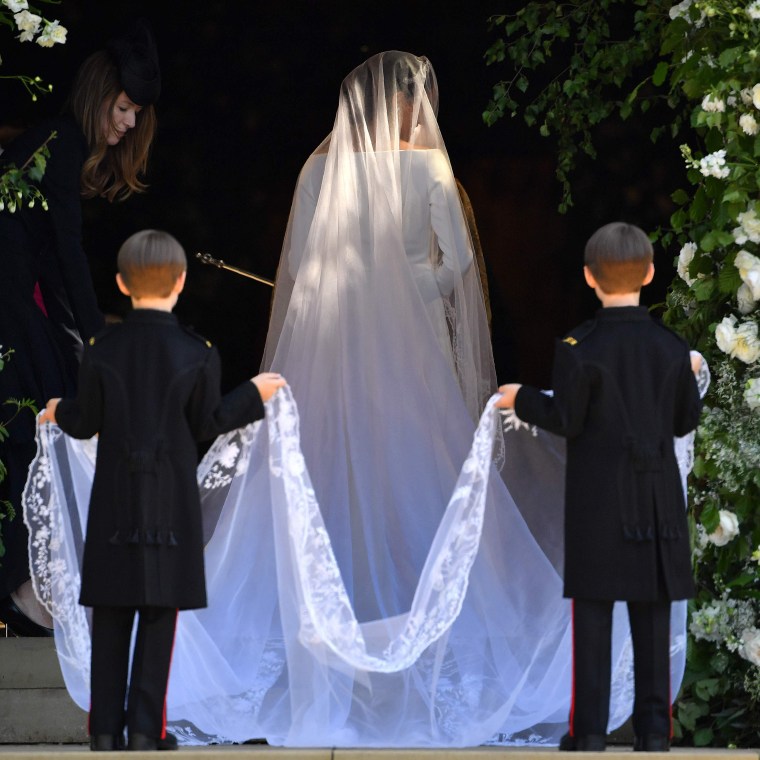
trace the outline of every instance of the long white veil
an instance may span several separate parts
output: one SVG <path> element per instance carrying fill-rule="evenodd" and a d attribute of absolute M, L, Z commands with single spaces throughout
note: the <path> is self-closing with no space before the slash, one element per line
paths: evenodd
<path fill-rule="evenodd" d="M 343 81 L 333 132 L 307 161 L 299 177 L 279 268 L 264 367 L 283 373 L 291 386 L 267 404 L 267 421 L 218 438 L 198 470 L 209 541 L 205 552 L 209 608 L 180 614 L 168 700 L 169 720 L 185 741 L 242 741 L 256 737 L 289 746 L 468 746 L 487 742 L 555 744 L 567 726 L 571 671 L 569 602 L 562 597 L 563 442 L 512 420 L 502 436 L 500 418 L 487 400 L 496 386 L 481 287 L 453 175 L 436 120 L 437 85 L 428 60 L 391 51 L 372 57 Z M 36 588 L 55 616 L 57 646 L 67 686 L 80 705 L 88 706 L 89 634 L 86 612 L 76 604 L 79 559 L 95 443 L 72 442 L 54 428 L 44 428 L 25 496 Z M 621 724 L 632 711 L 631 657 L 625 609 L 616 609 L 611 729 Z M 673 685 L 680 683 L 685 648 L 683 612 L 675 612 Z M 505 460 L 503 477 L 492 464 L 494 450 Z"/>

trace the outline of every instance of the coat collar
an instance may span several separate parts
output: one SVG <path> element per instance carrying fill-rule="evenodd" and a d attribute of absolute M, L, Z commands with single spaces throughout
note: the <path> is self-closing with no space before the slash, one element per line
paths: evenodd
<path fill-rule="evenodd" d="M 169 325 L 178 324 L 178 319 L 172 312 L 168 312 L 152 309 L 132 309 L 127 315 L 125 319 L 128 323 L 151 324 L 160 324 Z"/>
<path fill-rule="evenodd" d="M 640 306 L 628 306 L 601 308 L 596 312 L 596 319 L 602 321 L 645 321 L 651 319 L 648 307 L 639 305 Z"/>

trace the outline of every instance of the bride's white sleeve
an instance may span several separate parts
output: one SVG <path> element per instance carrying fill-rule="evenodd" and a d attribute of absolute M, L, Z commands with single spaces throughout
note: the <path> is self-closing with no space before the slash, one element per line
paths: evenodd
<path fill-rule="evenodd" d="M 314 216 L 318 195 L 319 184 L 314 182 L 315 170 L 315 163 L 318 159 L 313 156 L 305 164 L 299 176 L 294 196 L 289 227 L 285 243 L 286 248 L 289 248 L 288 255 L 288 270 L 294 281 L 302 261 L 304 252 Z"/>
<path fill-rule="evenodd" d="M 450 295 L 462 277 L 473 264 L 473 251 L 456 184 L 446 157 L 438 150 L 427 151 L 429 176 L 429 197 L 432 229 L 436 236 L 442 258 L 435 272 L 437 284 L 442 295 Z"/>

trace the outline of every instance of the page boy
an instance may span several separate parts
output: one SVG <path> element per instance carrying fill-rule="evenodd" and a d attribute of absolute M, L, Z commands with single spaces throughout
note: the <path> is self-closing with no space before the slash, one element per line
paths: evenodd
<path fill-rule="evenodd" d="M 573 599 L 573 679 L 569 731 L 560 742 L 560 750 L 604 751 L 610 699 L 612 607 L 615 600 L 627 600 L 634 653 L 635 702 L 633 715 L 634 751 L 668 751 L 671 736 L 669 638 L 670 602 L 694 595 L 684 497 L 672 439 L 697 427 L 701 403 L 691 361 L 686 343 L 651 317 L 639 303 L 640 288 L 653 280 L 653 248 L 643 230 L 618 221 L 598 229 L 586 244 L 584 276 L 603 305 L 594 319 L 575 329 L 556 346 L 553 371 L 553 398 L 532 387 L 510 384 L 502 386 L 498 407 L 513 407 L 518 418 L 567 438 L 564 596 Z"/>
<path fill-rule="evenodd" d="M 55 422 L 72 437 L 85 438 L 100 434 L 84 549 L 80 603 L 92 608 L 91 708 L 89 718 L 90 747 L 94 750 L 121 750 L 126 725 L 129 750 L 176 749 L 176 739 L 166 732 L 165 701 L 177 611 L 206 606 L 200 501 L 196 478 L 197 442 L 247 424 L 264 416 L 263 402 L 286 383 L 278 374 L 264 373 L 220 396 L 220 356 L 211 344 L 180 324 L 171 312 L 186 281 L 186 256 L 180 244 L 165 231 L 145 230 L 132 235 L 119 250 L 117 284 L 121 291 L 132 298 L 133 309 L 124 321 L 91 340 L 82 360 L 77 399 L 50 399 L 40 420 Z M 130 641 L 135 613 L 138 621 L 131 672 L 128 677 Z"/>

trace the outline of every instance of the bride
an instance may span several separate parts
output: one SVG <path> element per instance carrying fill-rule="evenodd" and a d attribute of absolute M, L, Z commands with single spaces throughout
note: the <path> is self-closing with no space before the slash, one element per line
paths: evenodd
<path fill-rule="evenodd" d="M 207 527 L 206 574 L 210 607 L 180 615 L 168 700 L 169 723 L 185 742 L 241 741 L 255 737 L 288 746 L 469 746 L 489 742 L 556 744 L 567 726 L 571 675 L 569 605 L 561 596 L 562 443 L 511 418 L 503 437 L 489 398 L 496 386 L 483 297 L 468 230 L 437 119 L 438 87 L 428 59 L 392 50 L 372 57 L 343 80 L 333 131 L 306 161 L 298 180 L 280 262 L 263 367 L 287 376 L 295 400 L 281 391 L 269 405 L 268 421 L 218 439 L 198 469 Z M 77 566 L 76 545 L 81 532 L 94 444 L 82 446 L 40 429 L 40 452 L 25 495 L 38 592 L 54 610 L 58 653 L 69 690 L 82 707 L 88 704 L 89 641 L 86 614 L 75 602 Z M 631 708 L 630 651 L 624 607 L 616 620 L 612 728 L 623 723 Z M 490 461 L 494 451 L 504 464 L 501 475 Z M 69 533 L 62 542 L 48 540 L 54 531 Z M 62 562 L 57 544 L 73 547 Z M 681 681 L 677 657 L 673 683 Z"/>

